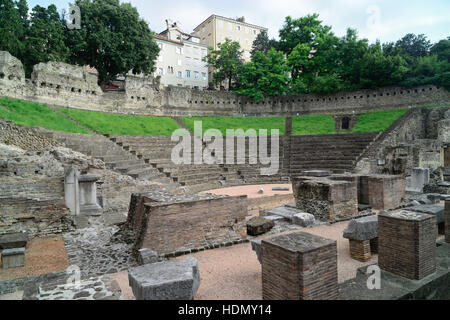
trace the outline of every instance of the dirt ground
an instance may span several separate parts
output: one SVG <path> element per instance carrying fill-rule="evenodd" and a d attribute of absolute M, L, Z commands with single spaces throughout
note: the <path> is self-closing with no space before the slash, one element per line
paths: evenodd
<path fill-rule="evenodd" d="M 69 266 L 69 261 L 62 237 L 53 237 L 51 238 L 36 238 L 28 241 L 26 249 L 25 260 L 25 265 L 26 266 L 12 269 L 0 269 L 0 281 L 22 278 L 29 276 L 34 276 L 66 270 Z"/>
<path fill-rule="evenodd" d="M 278 195 L 292 194 L 293 192 L 292 188 L 292 184 L 270 184 L 266 185 L 253 185 L 232 187 L 220 189 L 205 191 L 201 193 L 210 193 L 218 195 L 224 195 L 233 196 L 246 195 L 250 198 L 257 198 Z M 273 191 L 272 188 L 275 187 L 289 187 L 291 191 Z M 258 192 L 261 188 L 264 189 L 264 194 L 259 194 Z"/>

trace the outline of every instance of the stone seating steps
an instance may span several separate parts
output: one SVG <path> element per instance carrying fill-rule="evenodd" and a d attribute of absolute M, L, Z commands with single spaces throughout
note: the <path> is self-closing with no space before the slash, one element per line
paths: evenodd
<path fill-rule="evenodd" d="M 159 182 L 164 181 L 162 182 L 169 184 L 174 182 L 164 174 L 149 164 L 146 164 L 144 160 L 140 159 L 128 151 L 119 146 L 107 137 L 100 135 L 88 135 L 67 133 L 53 132 L 51 130 L 49 136 L 63 143 L 68 147 L 74 150 L 99 159 L 105 162 L 106 166 L 111 169 L 132 177 L 138 179 L 146 179 Z"/>
<path fill-rule="evenodd" d="M 186 183 L 199 180 L 220 180 L 222 177 L 220 173 L 218 173 L 212 172 L 214 173 L 202 172 L 204 173 L 196 174 L 188 174 L 176 176 L 177 175 L 172 175 L 172 177 L 175 181 L 180 182 L 186 182 Z"/>

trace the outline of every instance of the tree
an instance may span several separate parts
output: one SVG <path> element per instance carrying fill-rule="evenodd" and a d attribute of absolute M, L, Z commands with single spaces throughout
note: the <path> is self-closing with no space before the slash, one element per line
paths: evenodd
<path fill-rule="evenodd" d="M 227 38 L 224 43 L 219 43 L 217 50 L 210 48 L 209 52 L 207 56 L 203 58 L 203 61 L 207 62 L 208 66 L 209 67 L 214 69 L 213 80 L 214 85 L 220 85 L 223 81 L 228 80 L 229 90 L 232 90 L 233 81 L 236 81 L 238 77 L 238 73 L 244 62 L 242 57 L 242 53 L 239 43 L 231 40 Z"/>
<path fill-rule="evenodd" d="M 331 27 L 322 25 L 322 21 L 318 20 L 318 13 L 297 19 L 293 19 L 290 16 L 286 17 L 285 22 L 282 28 L 279 32 L 279 37 L 280 37 L 278 49 L 288 55 L 291 53 L 298 44 L 308 44 L 312 47 L 315 47 L 317 38 L 322 37 L 331 31 Z"/>
<path fill-rule="evenodd" d="M 274 39 L 269 39 L 268 35 L 266 30 L 262 30 L 257 36 L 253 43 L 252 48 L 251 54 L 252 56 L 256 53 L 255 52 L 259 51 L 265 54 L 272 48 L 277 48 L 277 41 Z"/>
<path fill-rule="evenodd" d="M 235 91 L 239 94 L 248 96 L 252 98 L 257 102 L 263 101 L 265 95 L 272 96 L 281 95 L 288 91 L 289 73 L 289 68 L 286 63 L 283 53 L 271 48 L 266 54 L 261 51 L 256 51 L 252 57 L 252 61 L 244 65 L 239 76 L 239 88 Z"/>
<path fill-rule="evenodd" d="M 450 37 L 446 38 L 448 39 L 441 40 L 437 43 L 432 46 L 431 50 L 431 54 L 436 54 L 439 60 L 443 60 L 450 61 Z"/>
<path fill-rule="evenodd" d="M 407 34 L 401 39 L 396 43 L 396 47 L 399 48 L 399 54 L 409 63 L 413 62 L 419 58 L 429 55 L 430 49 L 432 45 L 425 35 L 422 34 L 418 35 L 411 34 Z"/>
<path fill-rule="evenodd" d="M 37 5 L 32 10 L 31 17 L 29 23 L 29 27 L 26 33 L 25 46 L 25 54 L 22 60 L 27 77 L 31 74 L 33 66 L 41 62 L 56 61 L 67 62 L 69 55 L 69 50 L 64 41 L 64 28 L 55 5 L 51 5 L 46 8 Z"/>
<path fill-rule="evenodd" d="M 129 3 L 121 3 L 117 0 L 76 0 L 76 4 L 81 10 L 81 30 L 69 30 L 66 26 L 66 42 L 71 48 L 69 60 L 74 64 L 89 65 L 96 68 L 99 73 L 99 82 L 104 83 L 109 82 L 119 74 L 124 74 L 131 71 L 135 74 L 141 73 L 148 74 L 153 73 L 155 66 L 155 61 L 159 53 L 159 49 L 146 22 L 140 18 L 137 10 Z"/>
<path fill-rule="evenodd" d="M 12 0 L 0 0 L 0 50 L 7 51 L 14 56 L 20 59 L 23 58 L 24 40 L 26 30 L 19 10 L 17 7 L 18 3 L 17 3 Z M 19 1 L 20 5 L 23 5 L 23 1 Z"/>
<path fill-rule="evenodd" d="M 394 85 L 402 81 L 405 75 L 409 71 L 406 61 L 399 55 L 394 56 L 386 55 L 383 51 L 379 41 L 375 44 L 370 46 L 369 50 L 364 56 L 361 61 L 361 68 L 360 81 L 363 88 L 372 88 L 370 89 L 386 86 Z"/>

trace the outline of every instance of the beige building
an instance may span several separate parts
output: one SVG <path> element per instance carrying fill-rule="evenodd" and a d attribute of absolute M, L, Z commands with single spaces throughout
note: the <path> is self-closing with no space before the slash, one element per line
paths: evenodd
<path fill-rule="evenodd" d="M 261 31 L 265 30 L 268 31 L 268 29 L 263 27 L 247 23 L 245 21 L 244 17 L 235 19 L 227 18 L 216 15 L 212 15 L 194 29 L 194 35 L 200 39 L 201 44 L 206 45 L 214 50 L 218 49 L 218 44 L 224 42 L 227 37 L 230 40 L 239 42 L 241 49 L 243 52 L 243 57 L 246 62 L 250 61 L 253 42 Z M 209 76 L 212 80 L 212 70 L 209 70 Z"/>
<path fill-rule="evenodd" d="M 167 25 L 167 29 L 159 34 L 155 34 L 154 38 L 160 49 L 160 53 L 156 65 L 155 76 L 161 76 L 161 84 L 165 86 L 173 85 L 174 86 L 182 86 L 199 89 L 206 89 L 208 86 L 208 71 L 207 64 L 201 60 L 208 54 L 208 46 L 204 44 L 200 43 L 200 39 L 194 35 L 184 33 L 179 27 L 179 23 L 166 20 Z"/>

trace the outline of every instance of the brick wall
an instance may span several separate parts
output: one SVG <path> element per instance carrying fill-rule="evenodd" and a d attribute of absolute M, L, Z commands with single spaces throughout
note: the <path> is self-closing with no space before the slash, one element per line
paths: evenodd
<path fill-rule="evenodd" d="M 149 248 L 161 254 L 166 254 L 227 242 L 245 238 L 247 236 L 245 222 L 248 204 L 246 196 L 220 198 L 172 203 L 148 202 L 148 197 L 144 196 L 139 199 L 139 195 L 134 195 L 131 203 L 137 209 L 130 209 L 130 216 L 127 221 L 135 230 L 137 235 L 135 248 Z"/>
<path fill-rule="evenodd" d="M 368 177 L 368 188 L 367 188 L 369 204 L 374 209 L 387 210 L 397 208 L 401 205 L 402 201 L 405 197 L 406 181 L 404 176 L 374 175 Z"/>

